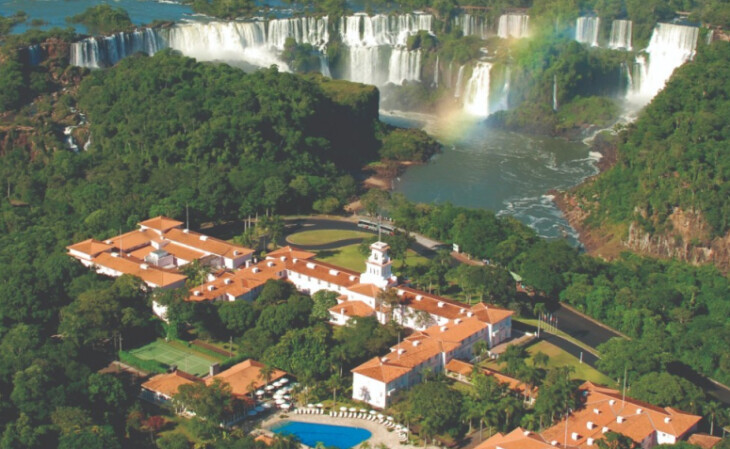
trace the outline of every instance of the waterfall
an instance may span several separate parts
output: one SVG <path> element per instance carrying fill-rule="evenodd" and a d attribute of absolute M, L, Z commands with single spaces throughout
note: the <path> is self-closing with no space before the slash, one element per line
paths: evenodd
<path fill-rule="evenodd" d="M 433 16 L 425 14 L 405 14 L 393 16 L 381 15 L 370 16 L 360 13 L 341 18 L 339 30 L 341 41 L 349 48 L 345 73 L 348 80 L 381 86 L 388 82 L 400 85 L 405 81 L 420 81 L 421 63 L 421 54 L 419 50 L 409 51 L 405 48 L 409 37 L 420 31 L 431 31 Z"/>
<path fill-rule="evenodd" d="M 434 70 L 433 87 L 438 87 L 439 83 L 439 56 L 437 53 L 436 60 Z"/>
<path fill-rule="evenodd" d="M 630 103 L 641 106 L 649 102 L 663 87 L 675 69 L 694 57 L 698 36 L 699 28 L 695 27 L 662 23 L 658 23 L 654 30 L 649 45 L 646 50 L 648 59 L 642 55 L 637 56 L 632 81 L 632 88 L 629 92 L 627 98 Z"/>
<path fill-rule="evenodd" d="M 472 75 L 467 83 L 464 95 L 464 110 L 474 116 L 486 118 L 490 113 L 490 73 L 493 66 L 487 62 L 478 62 L 473 70 Z"/>
<path fill-rule="evenodd" d="M 454 28 L 461 30 L 464 36 L 476 35 L 483 39 L 485 39 L 488 35 L 488 29 L 486 21 L 481 18 L 469 14 L 465 14 L 454 18 Z"/>
<path fill-rule="evenodd" d="M 511 69 L 508 65 L 505 70 L 505 82 L 503 86 L 502 93 L 502 97 L 497 110 L 509 110 L 510 81 L 511 77 Z M 496 112 L 496 110 L 495 110 L 491 112 Z"/>
<path fill-rule="evenodd" d="M 609 43 L 609 48 L 614 49 L 623 49 L 631 51 L 632 49 L 632 21 L 628 20 L 613 20 Z"/>
<path fill-rule="evenodd" d="M 529 36 L 529 16 L 524 14 L 507 14 L 500 16 L 498 26 L 498 36 L 503 39 L 512 38 L 523 38 Z"/>
<path fill-rule="evenodd" d="M 557 90 L 557 78 L 555 74 L 554 77 L 553 81 L 552 98 L 552 107 L 554 111 L 558 111 Z"/>
<path fill-rule="evenodd" d="M 398 85 L 402 85 L 406 81 L 420 81 L 421 54 L 420 50 L 410 51 L 400 48 L 394 48 L 391 52 L 388 74 L 388 82 Z"/>
<path fill-rule="evenodd" d="M 330 77 L 330 70 L 325 50 L 330 39 L 328 17 L 302 17 L 295 18 L 247 21 L 220 21 L 180 23 L 165 29 L 146 29 L 128 33 L 119 33 L 106 37 L 89 37 L 71 45 L 71 64 L 91 68 L 107 67 L 136 52 L 142 52 L 151 55 L 163 48 L 171 48 L 200 61 L 218 61 L 238 62 L 260 67 L 276 64 L 283 70 L 289 70 L 279 57 L 288 37 L 300 44 L 310 44 L 320 52 L 320 72 Z M 371 16 L 359 13 L 340 19 L 337 32 L 344 46 L 343 59 L 344 77 L 349 80 L 381 86 L 389 82 L 399 84 L 405 81 L 421 81 L 421 50 L 407 51 L 408 38 L 420 31 L 431 32 L 433 16 L 421 13 Z"/>
<path fill-rule="evenodd" d="M 279 50 L 283 50 L 286 39 L 291 37 L 299 44 L 309 44 L 321 50 L 326 45 L 329 40 L 328 25 L 328 17 L 317 18 L 313 17 L 300 17 L 302 18 L 275 19 L 268 22 L 268 28 L 267 41 L 268 45 Z"/>
<path fill-rule="evenodd" d="M 463 82 L 463 75 L 465 66 L 461 65 L 459 68 L 455 87 L 454 96 L 455 98 L 459 98 L 461 95 L 462 86 Z"/>
<path fill-rule="evenodd" d="M 446 81 L 446 85 L 450 90 L 453 86 L 453 62 L 452 60 L 449 64 L 448 68 L 446 71 L 446 78 L 445 83 Z"/>
<path fill-rule="evenodd" d="M 600 26 L 600 19 L 597 17 L 579 17 L 576 22 L 575 40 L 581 43 L 588 44 L 597 48 Z"/>
<path fill-rule="evenodd" d="M 39 44 L 29 46 L 26 50 L 28 59 L 28 64 L 31 66 L 38 66 L 42 62 L 43 58 L 43 50 Z"/>
<path fill-rule="evenodd" d="M 165 46 L 163 41 L 155 30 L 148 28 L 131 32 L 122 32 L 104 37 L 91 37 L 72 44 L 70 60 L 72 65 L 93 68 L 109 67 L 126 57 L 139 52 L 152 55 Z"/>

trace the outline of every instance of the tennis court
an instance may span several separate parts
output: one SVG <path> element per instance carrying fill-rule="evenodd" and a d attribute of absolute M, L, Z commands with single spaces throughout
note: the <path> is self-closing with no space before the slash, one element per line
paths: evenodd
<path fill-rule="evenodd" d="M 158 340 L 140 348 L 130 351 L 131 354 L 141 359 L 148 360 L 154 360 L 169 365 L 175 365 L 181 370 L 194 375 L 203 376 L 209 372 L 209 366 L 213 363 L 222 361 L 222 359 L 217 359 L 207 354 L 201 353 L 178 342 L 166 342 L 163 340 Z"/>

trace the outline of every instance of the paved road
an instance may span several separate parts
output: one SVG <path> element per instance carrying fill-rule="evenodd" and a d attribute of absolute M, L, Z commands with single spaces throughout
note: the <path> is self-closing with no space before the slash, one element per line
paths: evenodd
<path fill-rule="evenodd" d="M 278 241 L 279 246 L 285 246 L 290 244 L 286 240 L 287 236 L 298 232 L 318 230 L 346 230 L 372 233 L 373 235 L 377 235 L 377 231 L 368 230 L 364 228 L 358 227 L 357 222 L 331 219 L 309 218 L 299 218 L 286 221 L 285 228 L 282 236 Z M 296 245 L 296 247 L 306 250 L 327 250 L 334 249 L 353 244 L 358 244 L 364 239 L 360 238 L 342 240 L 321 245 Z M 425 257 L 431 257 L 435 255 L 435 251 L 416 240 L 411 247 L 418 254 Z"/>
<path fill-rule="evenodd" d="M 558 323 L 558 329 L 568 334 L 572 337 L 594 348 L 612 338 L 622 336 L 614 331 L 596 324 L 590 320 L 576 313 L 565 307 L 561 307 L 553 315 L 557 317 Z"/>

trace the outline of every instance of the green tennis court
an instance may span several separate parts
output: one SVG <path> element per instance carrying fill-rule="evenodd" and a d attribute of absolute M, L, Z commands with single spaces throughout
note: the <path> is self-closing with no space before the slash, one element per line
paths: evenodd
<path fill-rule="evenodd" d="M 198 376 L 202 376 L 208 373 L 211 364 L 222 361 L 222 359 L 217 359 L 207 354 L 200 353 L 191 348 L 186 347 L 181 343 L 173 341 L 168 343 L 163 340 L 158 340 L 142 347 L 129 352 L 140 359 L 149 360 L 154 360 L 169 365 L 176 365 L 179 370 Z"/>

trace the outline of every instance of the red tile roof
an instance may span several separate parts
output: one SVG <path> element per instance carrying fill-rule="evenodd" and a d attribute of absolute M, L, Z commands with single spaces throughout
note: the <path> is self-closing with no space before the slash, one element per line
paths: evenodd
<path fill-rule="evenodd" d="M 145 227 L 163 232 L 165 232 L 173 228 L 180 227 L 185 223 L 163 216 L 158 216 L 138 223 L 139 227 Z"/>
<path fill-rule="evenodd" d="M 480 367 L 479 370 L 483 375 L 494 377 L 499 382 L 508 385 L 510 389 L 521 394 L 525 394 L 527 390 L 527 385 L 523 382 L 517 379 L 494 370 Z M 469 363 L 454 359 L 452 359 L 447 364 L 445 368 L 448 371 L 454 372 L 466 377 L 470 377 L 473 371 L 474 365 Z M 533 390 L 533 396 L 537 391 L 536 386 Z"/>
<path fill-rule="evenodd" d="M 719 443 L 722 439 L 722 438 L 705 434 L 694 434 L 689 437 L 688 442 L 690 444 L 698 446 L 704 449 L 711 449 Z"/>
<path fill-rule="evenodd" d="M 349 317 L 363 317 L 372 316 L 375 312 L 375 310 L 363 302 L 355 300 L 351 300 L 332 306 L 329 310 L 330 312 L 338 314 L 342 313 Z"/>
<path fill-rule="evenodd" d="M 125 274 L 133 275 L 154 286 L 164 288 L 185 280 L 187 277 L 179 273 L 149 265 L 138 259 L 127 256 L 115 256 L 106 252 L 100 254 L 93 260 L 94 264 Z"/>
<path fill-rule="evenodd" d="M 266 380 L 261 377 L 261 369 L 266 365 L 252 359 L 249 359 L 237 364 L 226 370 L 206 379 L 205 381 L 206 385 L 210 385 L 216 378 L 230 385 L 233 396 L 242 397 L 251 394 L 252 390 L 258 389 L 266 385 Z M 269 378 L 269 383 L 288 375 L 283 370 L 274 369 Z"/>
<path fill-rule="evenodd" d="M 83 241 L 66 247 L 69 251 L 72 250 L 85 254 L 93 258 L 94 257 L 103 252 L 110 251 L 113 247 L 112 245 L 93 239 L 88 239 Z"/>
<path fill-rule="evenodd" d="M 177 394 L 180 386 L 190 384 L 203 382 L 202 379 L 190 374 L 177 370 L 175 372 L 157 375 L 142 384 L 142 388 L 159 393 L 171 398 Z"/>

